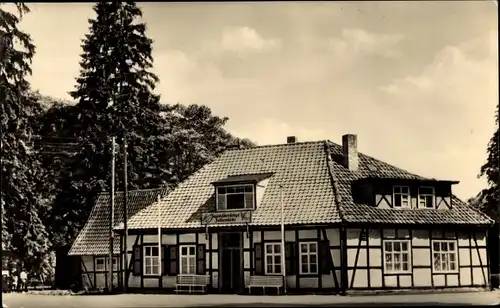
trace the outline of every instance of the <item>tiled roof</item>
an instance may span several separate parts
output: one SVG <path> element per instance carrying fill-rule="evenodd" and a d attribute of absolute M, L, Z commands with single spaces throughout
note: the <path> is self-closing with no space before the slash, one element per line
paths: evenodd
<path fill-rule="evenodd" d="M 257 147 L 239 150 L 229 150 L 225 152 L 213 162 L 205 166 L 182 183 L 160 202 L 161 228 L 192 228 L 201 227 L 201 213 L 215 209 L 214 187 L 211 183 L 232 175 L 273 173 L 269 181 L 261 202 L 258 207 L 252 214 L 252 221 L 250 225 L 280 225 L 280 185 L 283 185 L 284 222 L 288 224 L 339 223 L 341 220 L 336 206 L 334 192 L 329 173 L 324 141 L 320 141 Z M 155 228 L 158 226 L 158 205 L 155 203 L 133 216 L 128 223 L 129 229 Z"/>
<path fill-rule="evenodd" d="M 71 255 L 98 255 L 109 254 L 109 237 L 110 215 L 110 197 L 109 193 L 101 193 L 98 197 L 89 217 L 86 224 L 77 237 L 68 254 Z M 132 217 L 136 213 L 157 201 L 158 195 L 164 196 L 168 193 L 168 189 L 162 188 L 160 189 L 134 190 L 128 192 L 128 218 Z M 114 218 L 115 226 L 123 222 L 123 192 L 115 192 L 115 207 Z M 119 238 L 115 237 L 113 248 L 115 253 L 119 253 Z"/>
<path fill-rule="evenodd" d="M 354 223 L 371 223 L 412 224 L 491 224 L 492 222 L 487 216 L 472 208 L 454 196 L 452 200 L 452 210 L 421 209 L 382 209 L 366 204 L 356 203 L 353 199 L 351 191 L 352 183 L 357 180 L 367 178 L 405 179 L 408 180 L 436 180 L 419 176 L 381 161 L 369 156 L 359 153 L 359 165 L 358 170 L 353 172 L 344 167 L 342 163 L 342 146 L 328 141 L 328 149 L 330 153 L 330 159 L 329 163 L 335 183 L 334 186 L 338 195 L 338 200 L 340 212 L 344 221 Z"/>

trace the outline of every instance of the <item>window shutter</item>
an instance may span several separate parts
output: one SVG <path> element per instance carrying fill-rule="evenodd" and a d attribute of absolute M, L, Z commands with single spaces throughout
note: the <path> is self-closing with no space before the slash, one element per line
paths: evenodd
<path fill-rule="evenodd" d="M 168 262 L 165 261 L 168 260 L 167 255 L 167 250 L 166 245 L 162 245 L 161 248 L 161 264 L 162 270 L 161 275 L 164 276 L 167 274 L 167 270 Z"/>
<path fill-rule="evenodd" d="M 319 241 L 318 245 L 319 257 L 320 273 L 323 274 L 330 274 L 330 272 L 332 268 L 331 263 L 332 265 L 331 255 L 329 246 L 329 242 L 322 240 L 324 241 Z"/>
<path fill-rule="evenodd" d="M 168 251 L 168 258 L 169 262 L 168 267 L 168 275 L 174 276 L 178 274 L 178 246 L 174 245 L 170 245 Z"/>
<path fill-rule="evenodd" d="M 264 271 L 263 270 L 264 263 L 263 265 L 263 244 L 261 243 L 256 243 L 254 246 L 254 250 L 255 268 L 255 275 L 263 275 Z"/>
<path fill-rule="evenodd" d="M 142 275 L 142 268 L 143 270 L 142 263 L 142 251 L 141 246 L 134 246 L 133 249 L 133 274 L 134 276 L 138 276 Z"/>
<path fill-rule="evenodd" d="M 205 261 L 206 257 L 205 252 L 205 244 L 201 244 L 197 245 L 197 252 L 196 256 L 197 260 L 197 268 L 196 270 L 198 275 L 205 275 L 206 273 Z"/>
<path fill-rule="evenodd" d="M 296 248 L 295 243 L 291 242 L 287 242 L 289 243 L 285 243 L 285 253 L 286 273 L 288 275 L 295 275 L 296 271 L 296 265 L 295 246 Z"/>

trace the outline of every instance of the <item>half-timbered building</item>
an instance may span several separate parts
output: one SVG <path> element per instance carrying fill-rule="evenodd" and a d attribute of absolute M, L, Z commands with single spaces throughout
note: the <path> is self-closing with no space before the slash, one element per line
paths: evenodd
<path fill-rule="evenodd" d="M 358 152 L 356 135 L 344 135 L 341 146 L 330 141 L 298 142 L 290 136 L 286 144 L 227 150 L 211 163 L 206 165 L 157 202 L 153 196 L 127 220 L 129 236 L 125 239 L 123 220 L 114 228 L 121 242 L 116 251 L 121 257 L 118 265 L 119 281 L 130 290 L 146 289 L 191 291 L 197 288 L 207 292 L 240 293 L 272 287 L 289 292 L 327 291 L 336 292 L 360 289 L 434 288 L 445 287 L 486 287 L 489 283 L 487 244 L 487 229 L 493 222 L 452 195 L 452 186 L 457 181 L 442 181 L 419 176 Z M 95 264 L 96 253 L 107 255 L 105 244 L 109 242 L 104 221 L 101 228 L 86 227 L 75 243 L 73 253 L 81 253 L 93 243 L 84 239 L 103 233 L 102 242 L 85 264 L 90 274 L 88 262 Z M 88 225 L 108 204 L 102 199 L 102 208 L 91 215 Z M 123 250 L 126 239 L 128 250 Z"/>

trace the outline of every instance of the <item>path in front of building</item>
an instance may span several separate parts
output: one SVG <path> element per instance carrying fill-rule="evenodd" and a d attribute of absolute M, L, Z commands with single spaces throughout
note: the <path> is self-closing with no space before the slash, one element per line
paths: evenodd
<path fill-rule="evenodd" d="M 86 307 L 97 308 L 133 308 L 138 307 L 151 308 L 174 307 L 310 307 L 391 307 L 414 306 L 489 306 L 500 305 L 500 292 L 476 292 L 472 293 L 453 293 L 381 295 L 347 296 L 321 295 L 273 296 L 206 295 L 155 295 L 145 294 L 103 295 L 71 296 L 61 296 L 39 295 L 13 293 L 3 294 L 3 304 L 10 308 L 82 308 Z"/>

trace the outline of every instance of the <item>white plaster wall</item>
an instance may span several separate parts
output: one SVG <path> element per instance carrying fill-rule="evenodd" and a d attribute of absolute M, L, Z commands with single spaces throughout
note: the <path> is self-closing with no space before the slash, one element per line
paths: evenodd
<path fill-rule="evenodd" d="M 308 229 L 306 230 L 299 230 L 298 235 L 299 233 L 299 239 L 306 239 L 317 238 L 317 230 L 315 229 Z"/>
<path fill-rule="evenodd" d="M 143 281 L 144 288 L 158 288 L 159 286 L 159 282 L 158 278 L 144 278 Z"/>
<path fill-rule="evenodd" d="M 281 240 L 281 232 L 279 231 L 264 231 L 264 239 L 267 240 Z"/>
<path fill-rule="evenodd" d="M 378 229 L 369 229 L 368 235 L 369 237 L 369 242 L 370 246 L 374 246 L 381 245 L 381 237 L 380 230 Z"/>
<path fill-rule="evenodd" d="M 195 233 L 188 233 L 186 234 L 180 234 L 179 237 L 179 244 L 186 243 L 195 243 L 196 241 L 196 237 Z"/>
<path fill-rule="evenodd" d="M 169 245 L 173 245 L 177 244 L 177 238 L 175 234 L 163 234 L 162 237 L 162 244 Z"/>
<path fill-rule="evenodd" d="M 247 237 L 247 232 L 245 231 L 242 236 L 243 236 L 243 248 L 247 248 L 246 249 L 250 248 L 250 240 L 248 235 Z"/>
<path fill-rule="evenodd" d="M 386 201 L 387 200 L 390 202 L 391 202 L 391 197 L 390 195 L 386 195 L 386 199 L 385 201 L 384 199 L 383 201 L 383 196 L 379 194 L 376 194 L 375 197 L 375 204 L 379 205 L 378 206 L 378 208 L 387 209 L 391 208 L 389 203 Z"/>
<path fill-rule="evenodd" d="M 359 235 L 361 231 L 361 229 L 348 229 L 346 230 L 347 246 L 357 246 L 359 242 Z"/>
<path fill-rule="evenodd" d="M 81 259 L 85 266 L 81 265 L 82 269 L 83 283 L 83 287 L 85 288 L 91 289 L 93 284 L 94 285 L 95 285 L 93 271 L 94 271 L 93 258 L 92 256 L 82 256 Z M 87 273 L 85 271 L 86 269 Z"/>
<path fill-rule="evenodd" d="M 382 286 L 382 270 L 380 269 L 370 269 L 370 287 L 375 288 L 381 288 Z"/>
<path fill-rule="evenodd" d="M 412 284 L 411 279 L 411 275 L 401 275 L 399 276 L 400 282 L 400 287 L 405 287 L 407 288 L 411 287 Z"/>
<path fill-rule="evenodd" d="M 295 240 L 295 232 L 290 230 L 286 230 L 285 233 L 285 241 L 288 242 L 295 242 L 296 238 Z"/>
<path fill-rule="evenodd" d="M 340 246 L 340 233 L 339 229 L 327 229 L 326 232 L 331 246 Z"/>
<path fill-rule="evenodd" d="M 261 231 L 253 231 L 253 242 L 256 243 L 260 243 L 261 241 Z"/>
<path fill-rule="evenodd" d="M 318 288 L 318 278 L 314 277 L 302 277 L 299 279 L 300 287 L 301 288 Z"/>
<path fill-rule="evenodd" d="M 82 262 L 84 263 L 85 267 L 82 264 L 82 271 L 85 271 L 85 268 L 88 272 L 92 272 L 94 271 L 93 256 L 82 256 Z"/>
<path fill-rule="evenodd" d="M 397 286 L 397 276 L 384 276 L 384 280 L 386 288 L 387 287 L 396 288 Z"/>
<path fill-rule="evenodd" d="M 461 285 L 467 286 L 468 285 L 472 285 L 472 278 L 470 268 L 461 268 L 460 271 L 460 281 Z"/>
<path fill-rule="evenodd" d="M 417 287 L 427 287 L 432 285 L 432 276 L 431 269 L 429 268 L 415 268 L 413 269 L 414 275 L 414 285 Z"/>
<path fill-rule="evenodd" d="M 415 246 L 426 246 L 430 247 L 429 232 L 426 230 L 413 230 L 412 233 L 413 239 L 412 244 Z"/>
<path fill-rule="evenodd" d="M 263 180 L 256 185 L 256 205 L 257 209 L 259 207 L 261 203 L 266 189 L 269 182 L 269 179 L 264 179 L 266 180 Z"/>
<path fill-rule="evenodd" d="M 453 274 L 455 275 L 448 275 L 447 278 L 447 285 L 451 287 L 458 287 L 459 285 L 459 279 L 458 274 Z"/>
<path fill-rule="evenodd" d="M 412 252 L 413 264 L 415 266 L 431 266 L 431 253 L 430 248 L 413 248 Z"/>

